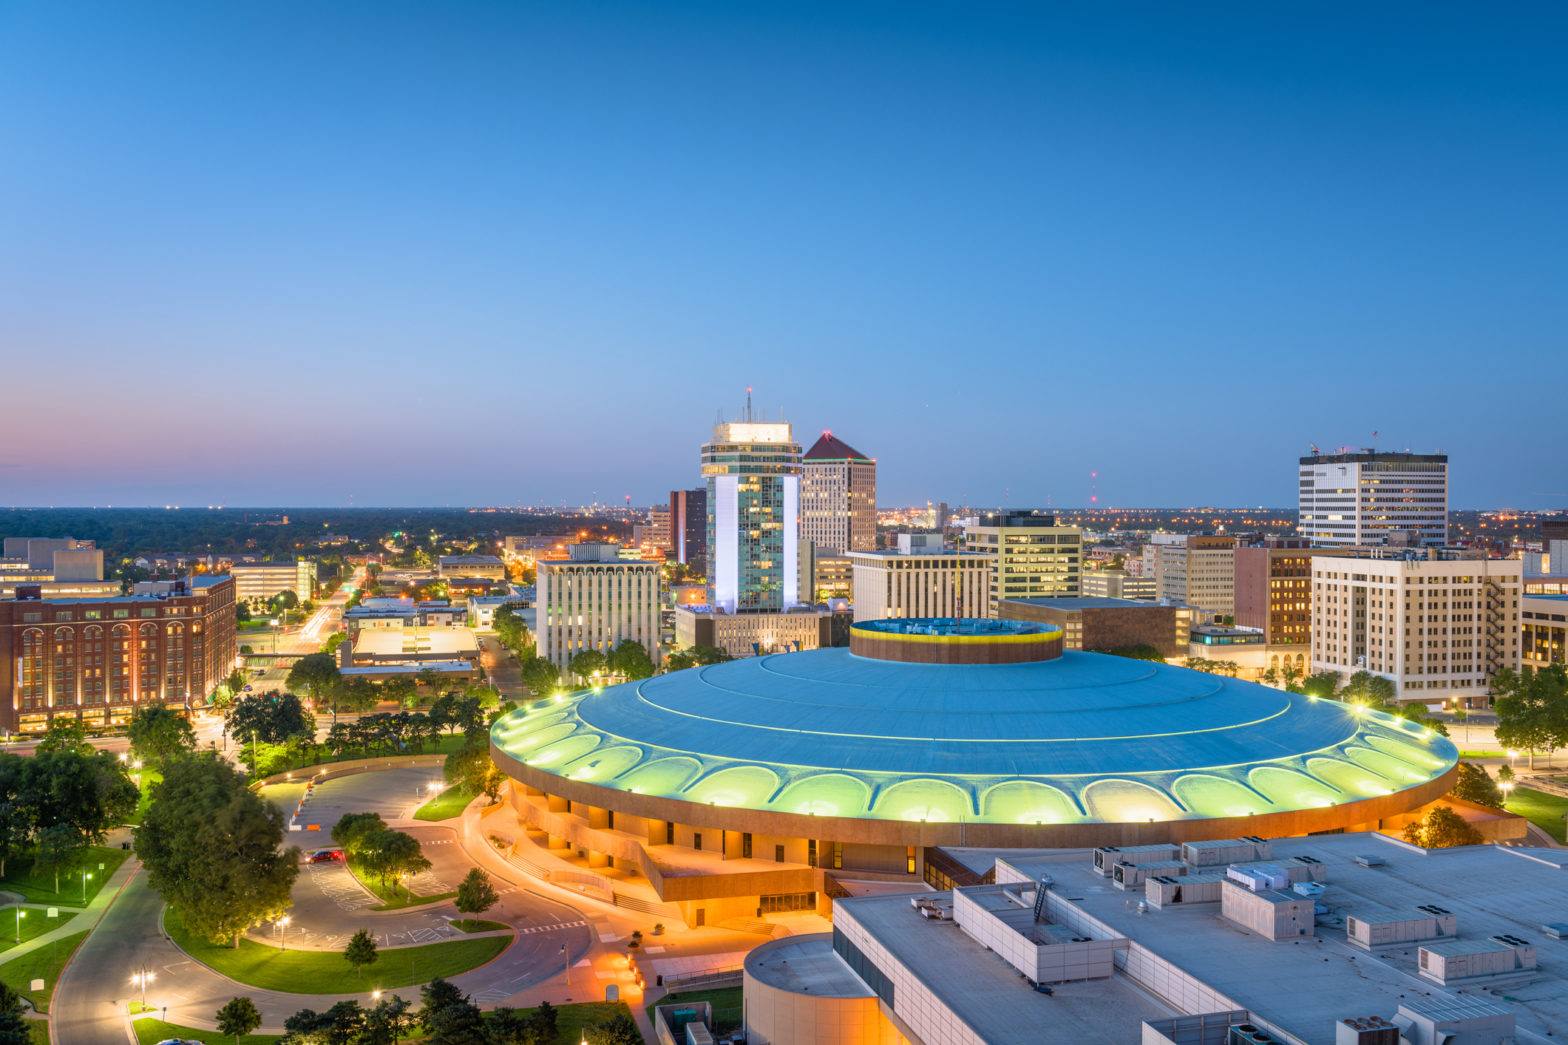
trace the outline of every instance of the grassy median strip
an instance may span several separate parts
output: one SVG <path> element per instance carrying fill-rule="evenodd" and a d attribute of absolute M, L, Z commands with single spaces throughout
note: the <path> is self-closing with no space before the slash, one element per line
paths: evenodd
<path fill-rule="evenodd" d="M 172 1039 L 215 1045 L 234 1045 L 234 1037 L 207 1030 L 177 1025 L 153 1018 L 132 1020 L 138 1045 L 155 1045 L 160 1042 Z M 240 1045 L 272 1045 L 280 1040 L 279 1035 L 247 1034 L 238 1038 Z"/>
<path fill-rule="evenodd" d="M 346 995 L 425 983 L 438 976 L 448 978 L 473 969 L 495 958 L 513 941 L 513 936 L 480 937 L 417 946 L 381 949 L 377 961 L 357 976 L 341 952 L 294 949 L 285 951 L 241 937 L 240 946 L 215 945 L 186 931 L 173 911 L 165 911 L 165 927 L 172 940 L 196 960 L 237 981 L 256 988 L 303 994 Z"/>
<path fill-rule="evenodd" d="M 84 931 L 42 946 L 0 965 L 0 980 L 31 999 L 39 1012 L 47 1014 L 61 970 L 88 933 Z M 33 979 L 44 979 L 46 988 L 40 992 L 32 992 L 27 988 Z"/>
<path fill-rule="evenodd" d="M 1568 812 L 1568 798 L 1546 793 L 1525 787 L 1516 787 L 1511 791 L 1506 806 L 1507 811 L 1523 816 L 1543 829 L 1560 843 L 1565 841 L 1565 816 Z"/>
<path fill-rule="evenodd" d="M 355 857 L 350 856 L 346 863 L 354 876 L 366 889 L 384 902 L 371 908 L 374 911 L 385 911 L 398 910 L 448 900 L 456 897 L 456 891 L 425 895 L 417 895 L 408 890 L 399 888 L 395 885 L 396 879 L 384 881 L 377 875 L 363 867 Z"/>
<path fill-rule="evenodd" d="M 56 878 L 53 872 L 33 873 L 31 859 L 13 857 L 8 862 L 8 875 L 0 879 L 0 890 L 22 894 L 28 903 L 56 906 L 80 907 L 84 905 L 83 870 L 92 876 L 86 880 L 85 900 L 89 904 L 103 885 L 115 872 L 130 854 L 127 850 L 104 846 L 91 846 L 86 849 L 73 870 L 62 870 L 58 878 L 59 890 L 55 891 Z M 0 926 L 0 940 L 3 940 L 3 926 Z"/>
<path fill-rule="evenodd" d="M 478 793 L 462 784 L 449 787 L 417 810 L 414 815 L 416 819 L 428 821 L 440 821 L 459 816 Z"/>
<path fill-rule="evenodd" d="M 464 933 L 473 933 L 504 930 L 510 928 L 507 924 L 494 921 L 477 919 L 455 919 L 450 924 Z"/>

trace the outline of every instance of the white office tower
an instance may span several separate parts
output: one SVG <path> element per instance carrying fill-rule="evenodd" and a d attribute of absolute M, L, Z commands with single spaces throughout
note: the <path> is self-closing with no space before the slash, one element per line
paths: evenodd
<path fill-rule="evenodd" d="M 1391 534 L 1406 531 L 1415 534 L 1417 543 L 1438 548 L 1448 544 L 1448 455 L 1363 451 L 1308 455 L 1299 459 L 1299 494 L 1298 533 L 1318 546 L 1387 544 Z"/>
<path fill-rule="evenodd" d="M 712 441 L 701 448 L 701 468 L 707 486 L 708 600 L 711 607 L 727 613 L 780 612 L 800 603 L 798 559 L 801 446 L 793 441 L 789 423 L 752 421 L 748 404 L 746 421 L 722 422 L 713 428 Z"/>
<path fill-rule="evenodd" d="M 542 560 L 538 561 L 536 623 L 537 653 L 565 672 L 572 657 L 588 649 L 608 654 L 624 639 L 641 643 L 657 663 L 660 649 L 660 568 L 657 562 L 619 559 L 619 546 L 594 543 L 568 545 L 568 560 Z"/>

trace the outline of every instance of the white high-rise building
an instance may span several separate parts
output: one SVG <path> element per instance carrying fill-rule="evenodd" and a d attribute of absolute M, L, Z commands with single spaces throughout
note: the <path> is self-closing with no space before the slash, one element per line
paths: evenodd
<path fill-rule="evenodd" d="M 1434 702 L 1457 698 L 1484 707 L 1491 679 L 1501 668 L 1519 669 L 1521 656 L 1522 561 L 1454 557 L 1454 553 L 1432 549 L 1376 558 L 1329 551 L 1311 558 L 1311 672 L 1336 671 L 1344 678 L 1362 669 L 1392 680 L 1399 700 Z"/>
<path fill-rule="evenodd" d="M 836 555 L 851 551 L 869 551 L 875 548 L 876 520 L 876 462 L 833 436 L 832 431 L 824 431 L 821 438 L 804 454 L 800 504 L 800 539 L 814 542 L 818 554 Z"/>
<path fill-rule="evenodd" d="M 720 423 L 713 428 L 712 440 L 701 448 L 702 472 L 707 484 L 708 603 L 715 609 L 728 613 L 779 612 L 801 603 L 798 555 L 801 446 L 793 441 L 789 423 L 752 421 L 748 420 Z"/>
<path fill-rule="evenodd" d="M 1448 543 L 1448 455 L 1365 451 L 1304 456 L 1299 459 L 1299 491 L 1298 534 L 1321 546 L 1378 544 L 1386 541 L 1390 533 L 1412 531 L 1422 545 L 1440 547 Z"/>
<path fill-rule="evenodd" d="M 619 546 L 602 544 L 576 544 L 568 546 L 568 560 L 538 560 L 536 615 L 537 652 L 564 673 L 572 657 L 586 649 L 608 654 L 623 640 L 633 640 L 642 645 L 657 664 L 660 646 L 660 570 L 658 562 L 619 559 Z"/>

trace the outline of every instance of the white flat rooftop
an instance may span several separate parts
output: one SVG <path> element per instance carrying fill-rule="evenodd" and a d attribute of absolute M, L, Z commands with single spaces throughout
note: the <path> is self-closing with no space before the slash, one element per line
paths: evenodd
<path fill-rule="evenodd" d="M 1336 1021 L 1351 1016 L 1393 1016 L 1401 1003 L 1457 1000 L 1460 996 L 1418 977 L 1418 943 L 1366 951 L 1347 943 L 1343 926 L 1346 915 L 1376 920 L 1389 912 L 1428 903 L 1440 906 L 1456 915 L 1459 949 L 1482 946 L 1492 935 L 1509 934 L 1538 945 L 1540 967 L 1529 982 L 1521 984 L 1517 973 L 1493 996 L 1482 985 L 1467 984 L 1465 996 L 1493 1001 L 1516 1013 L 1519 1041 L 1545 1044 L 1559 1040 L 1544 1035 L 1568 1028 L 1568 941 L 1555 941 L 1542 932 L 1542 924 L 1568 920 L 1568 851 L 1482 846 L 1422 852 L 1378 834 L 1343 834 L 1272 840 L 1274 861 L 1307 854 L 1327 864 L 1326 890 L 1319 899 L 1331 912 L 1318 918 L 1315 938 L 1271 942 L 1223 919 L 1215 908 L 1153 910 L 1139 915 L 1134 897 L 1093 872 L 1091 859 L 1082 851 L 1002 857 L 1032 879 L 1049 873 L 1058 897 L 1134 941 L 1244 1009 L 1313 1045 L 1334 1045 Z M 1357 855 L 1374 855 L 1386 862 L 1379 867 L 1363 867 L 1354 862 Z"/>

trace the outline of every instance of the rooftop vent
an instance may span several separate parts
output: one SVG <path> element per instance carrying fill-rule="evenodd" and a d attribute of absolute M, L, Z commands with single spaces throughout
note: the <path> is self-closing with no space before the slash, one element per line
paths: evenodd
<path fill-rule="evenodd" d="M 1354 862 L 1360 866 L 1368 868 L 1385 866 L 1386 861 L 1381 857 L 1370 855 L 1358 855 L 1354 857 Z"/>

